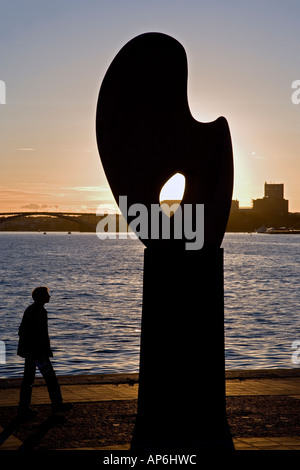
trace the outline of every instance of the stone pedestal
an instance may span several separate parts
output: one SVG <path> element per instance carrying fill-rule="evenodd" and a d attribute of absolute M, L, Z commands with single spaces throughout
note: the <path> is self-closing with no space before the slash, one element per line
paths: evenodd
<path fill-rule="evenodd" d="M 186 251 L 158 250 L 146 248 L 144 254 L 144 274 L 139 396 L 137 419 L 132 442 L 132 451 L 179 451 L 207 449 L 234 449 L 227 424 L 225 402 L 224 327 L 223 260 L 223 249 L 205 249 L 197 251 Z"/>

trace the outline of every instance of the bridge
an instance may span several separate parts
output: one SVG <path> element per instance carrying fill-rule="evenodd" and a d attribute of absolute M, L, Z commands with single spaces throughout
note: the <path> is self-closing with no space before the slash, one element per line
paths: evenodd
<path fill-rule="evenodd" d="M 1 224 L 10 220 L 32 216 L 36 217 L 41 216 L 54 217 L 64 219 L 73 222 L 82 226 L 86 228 L 92 229 L 94 231 L 96 227 L 96 224 L 82 219 L 85 217 L 92 217 L 90 216 L 96 217 L 96 214 L 94 213 L 58 212 L 49 212 L 43 211 L 45 212 L 12 212 L 0 213 L 0 224 Z"/>

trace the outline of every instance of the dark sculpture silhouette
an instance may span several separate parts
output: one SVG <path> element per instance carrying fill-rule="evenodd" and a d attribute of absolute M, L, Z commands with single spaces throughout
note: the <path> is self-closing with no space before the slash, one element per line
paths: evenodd
<path fill-rule="evenodd" d="M 96 121 L 97 142 L 103 166 L 116 201 L 126 194 L 128 206 L 138 203 L 147 207 L 151 227 L 151 204 L 157 204 L 162 186 L 175 173 L 180 172 L 186 177 L 186 189 L 180 205 L 183 211 L 186 204 L 191 204 L 194 210 L 197 204 L 204 204 L 204 246 L 199 250 L 185 250 L 185 232 L 180 240 L 172 235 L 168 241 L 160 235 L 155 239 L 139 236 L 145 245 L 143 300 L 138 411 L 131 449 L 153 451 L 216 448 L 233 448 L 226 417 L 225 394 L 223 262 L 223 251 L 220 247 L 225 231 L 231 203 L 233 180 L 233 164 L 230 132 L 225 118 L 221 117 L 210 123 L 200 123 L 193 118 L 189 109 L 187 95 L 187 61 L 184 49 L 175 39 L 160 33 L 147 33 L 134 38 L 123 47 L 112 62 L 103 80 L 99 94 Z M 134 218 L 124 214 L 129 224 Z"/>

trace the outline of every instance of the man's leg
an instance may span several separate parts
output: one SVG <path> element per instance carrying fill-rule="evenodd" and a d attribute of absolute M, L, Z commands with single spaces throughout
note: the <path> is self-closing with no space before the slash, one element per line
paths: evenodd
<path fill-rule="evenodd" d="M 49 395 L 52 405 L 53 409 L 60 407 L 62 403 L 62 397 L 59 383 L 52 365 L 49 358 L 44 358 L 35 362 L 45 380 L 48 390 Z"/>
<path fill-rule="evenodd" d="M 24 373 L 21 385 L 20 391 L 19 410 L 19 414 L 24 414 L 28 412 L 31 401 L 32 391 L 32 387 L 34 382 L 36 366 L 35 361 L 29 358 L 25 358 Z"/>

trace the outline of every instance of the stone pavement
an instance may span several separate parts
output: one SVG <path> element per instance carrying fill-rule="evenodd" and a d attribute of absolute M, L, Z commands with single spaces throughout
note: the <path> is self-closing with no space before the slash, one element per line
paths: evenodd
<path fill-rule="evenodd" d="M 113 374 L 109 375 L 59 376 L 63 397 L 65 402 L 79 403 L 108 402 L 112 403 L 124 400 L 136 400 L 138 395 L 138 374 Z M 275 397 L 300 399 L 300 369 L 284 370 L 226 371 L 226 397 Z M 290 435 L 288 431 L 285 436 L 243 437 L 234 438 L 235 450 L 300 450 L 300 435 Z M 19 396 L 19 388 L 21 379 L 0 379 L 0 407 L 17 407 Z M 32 405 L 50 404 L 48 393 L 42 378 L 37 378 L 33 388 Z M 22 442 L 2 427 L 0 431 L 0 450 L 15 450 L 20 448 Z M 130 442 L 123 445 L 96 447 L 91 447 L 88 449 L 105 450 L 129 450 Z"/>

